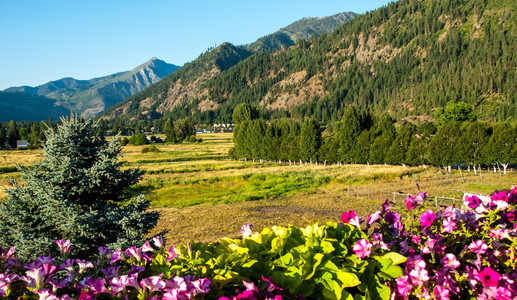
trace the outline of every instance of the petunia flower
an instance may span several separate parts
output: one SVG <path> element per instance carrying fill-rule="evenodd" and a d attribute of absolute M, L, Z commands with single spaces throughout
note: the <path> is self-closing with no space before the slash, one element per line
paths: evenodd
<path fill-rule="evenodd" d="M 428 227 L 432 224 L 436 217 L 433 211 L 431 210 L 426 210 L 420 217 L 420 222 L 421 226 L 426 227 Z"/>
<path fill-rule="evenodd" d="M 162 290 L 165 286 L 165 282 L 161 279 L 162 274 L 161 274 L 157 276 L 152 276 L 148 278 L 145 278 L 140 281 L 140 286 L 143 288 L 148 290 L 149 292 L 158 291 Z"/>
<path fill-rule="evenodd" d="M 355 217 L 357 216 L 354 210 L 349 210 L 351 211 L 346 212 L 341 215 L 341 220 L 342 218 L 343 223 L 350 223 L 350 220 Z"/>
<path fill-rule="evenodd" d="M 425 269 L 413 269 L 409 274 L 411 281 L 415 286 L 420 286 L 422 285 L 429 280 L 428 271 Z"/>
<path fill-rule="evenodd" d="M 480 282 L 481 282 L 483 286 L 488 287 L 496 287 L 501 277 L 501 275 L 491 268 L 489 267 L 485 267 L 480 273 L 479 271 L 478 278 Z"/>
<path fill-rule="evenodd" d="M 477 254 L 483 254 L 487 252 L 488 247 L 482 240 L 478 240 L 471 243 L 468 248 L 473 252 Z"/>
<path fill-rule="evenodd" d="M 110 263 L 110 265 L 112 265 L 117 261 L 122 259 L 121 253 L 121 249 L 120 248 L 116 250 L 111 254 Z"/>
<path fill-rule="evenodd" d="M 150 244 L 149 241 L 147 241 L 142 245 L 141 250 L 143 252 L 153 252 L 154 250 Z"/>
<path fill-rule="evenodd" d="M 363 258 L 367 256 L 371 253 L 371 249 L 373 245 L 366 239 L 361 239 L 353 246 L 353 250 L 355 254 L 356 254 L 358 258 Z"/>
<path fill-rule="evenodd" d="M 123 253 L 127 255 L 132 259 L 133 259 L 138 262 L 140 262 L 142 259 L 142 250 L 141 248 L 137 248 L 134 246 L 132 246 L 123 252 Z"/>
<path fill-rule="evenodd" d="M 241 232 L 242 237 L 247 237 L 252 235 L 252 231 L 253 225 L 251 223 L 247 222 L 246 224 L 242 225 L 242 226 L 240 230 L 240 234 Z"/>
<path fill-rule="evenodd" d="M 164 280 L 165 285 L 164 290 L 168 291 L 169 290 L 178 290 L 179 292 L 183 292 L 187 291 L 187 284 L 184 278 L 179 276 L 176 276 L 170 279 Z"/>
<path fill-rule="evenodd" d="M 98 249 L 100 256 L 101 259 L 112 253 L 112 250 L 110 248 L 102 246 L 101 246 L 99 247 L 98 248 Z"/>
<path fill-rule="evenodd" d="M 79 267 L 79 274 L 82 274 L 85 270 L 90 268 L 94 268 L 94 265 L 89 261 L 83 260 L 79 260 L 79 259 L 75 261 Z"/>
<path fill-rule="evenodd" d="M 173 259 L 179 256 L 176 251 L 175 245 L 174 245 L 169 248 L 168 253 L 167 262 L 169 262 Z"/>
<path fill-rule="evenodd" d="M 157 236 L 153 238 L 154 245 L 158 248 L 161 249 L 163 246 L 164 248 L 164 242 L 163 238 L 159 237 L 161 236 Z"/>
<path fill-rule="evenodd" d="M 442 265 L 444 270 L 454 272 L 460 265 L 460 263 L 457 259 L 455 255 L 451 253 L 447 253 L 441 260 L 440 262 Z"/>
<path fill-rule="evenodd" d="M 455 230 L 456 224 L 452 218 L 453 217 L 447 217 L 443 222 L 442 227 L 444 232 L 450 233 Z"/>
<path fill-rule="evenodd" d="M 403 298 L 407 298 L 408 295 L 412 288 L 412 286 L 408 279 L 408 276 L 403 276 L 396 278 L 397 290 L 398 294 L 402 296 Z"/>
<path fill-rule="evenodd" d="M 436 300 L 449 300 L 450 298 L 448 289 L 443 287 L 444 286 L 437 285 L 434 289 L 434 296 Z"/>
<path fill-rule="evenodd" d="M 64 255 L 69 252 L 73 249 L 73 247 L 70 240 L 66 240 L 62 239 L 61 240 L 57 240 L 55 243 L 58 245 L 60 253 L 63 255 Z"/>

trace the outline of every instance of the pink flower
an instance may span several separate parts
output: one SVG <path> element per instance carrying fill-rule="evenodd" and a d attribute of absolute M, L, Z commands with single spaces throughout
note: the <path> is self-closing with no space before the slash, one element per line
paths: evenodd
<path fill-rule="evenodd" d="M 165 286 L 165 282 L 161 279 L 161 274 L 158 276 L 152 276 L 148 278 L 145 278 L 140 281 L 140 286 L 144 288 L 145 289 L 149 290 L 149 292 L 158 291 L 162 290 Z"/>
<path fill-rule="evenodd" d="M 410 211 L 415 208 L 420 204 L 424 202 L 426 197 L 427 197 L 428 193 L 423 192 L 419 192 L 416 196 L 410 195 L 405 198 L 406 206 L 409 211 Z"/>
<path fill-rule="evenodd" d="M 501 277 L 501 275 L 489 267 L 485 267 L 478 275 L 478 278 L 481 282 L 483 286 L 488 287 L 493 287 L 497 286 L 499 281 Z"/>
<path fill-rule="evenodd" d="M 252 235 L 252 231 L 253 225 L 250 223 L 248 222 L 242 226 L 240 232 L 243 237 L 247 237 Z"/>
<path fill-rule="evenodd" d="M 56 242 L 56 243 L 58 246 L 61 254 L 63 255 L 69 252 L 73 249 L 73 247 L 70 240 L 66 240 L 62 239 L 57 241 Z"/>
<path fill-rule="evenodd" d="M 159 237 L 161 236 L 157 236 L 153 238 L 154 245 L 158 248 L 162 248 L 164 246 L 164 242 L 163 238 Z"/>
<path fill-rule="evenodd" d="M 455 225 L 455 223 L 451 217 L 447 217 L 443 222 L 442 227 L 444 232 L 450 233 L 455 230 L 456 223 Z"/>
<path fill-rule="evenodd" d="M 407 258 L 406 264 L 406 268 L 408 271 L 416 269 L 418 270 L 423 269 L 426 267 L 426 264 L 422 257 L 418 255 L 409 255 Z"/>
<path fill-rule="evenodd" d="M 444 286 L 437 285 L 434 290 L 434 296 L 436 300 L 448 300 L 450 299 L 449 294 L 449 290 L 443 287 Z"/>
<path fill-rule="evenodd" d="M 460 262 L 457 259 L 455 255 L 451 253 L 447 253 L 440 261 L 445 271 L 454 271 L 460 266 Z"/>
<path fill-rule="evenodd" d="M 352 218 L 356 217 L 356 214 L 354 210 L 351 210 L 342 214 L 341 218 L 343 222 L 348 224 Z"/>
<path fill-rule="evenodd" d="M 112 265 L 117 261 L 122 259 L 121 254 L 121 250 L 120 248 L 116 250 L 112 253 L 110 260 L 110 265 Z"/>
<path fill-rule="evenodd" d="M 408 276 L 401 276 L 403 277 L 399 277 L 396 279 L 397 287 L 397 291 L 402 297 L 406 298 L 411 290 L 412 289 L 412 285 L 411 284 L 408 280 Z"/>
<path fill-rule="evenodd" d="M 367 256 L 371 253 L 371 249 L 373 245 L 366 239 L 361 239 L 353 246 L 353 250 L 357 256 L 359 258 L 363 258 Z"/>
<path fill-rule="evenodd" d="M 142 259 L 142 249 L 140 248 L 136 248 L 135 246 L 131 246 L 131 247 L 124 251 L 123 253 L 127 255 L 131 258 L 138 262 L 140 262 Z"/>
<path fill-rule="evenodd" d="M 175 250 L 176 250 L 175 245 L 174 245 L 169 248 L 168 253 L 167 262 L 169 262 L 173 259 L 177 257 L 178 257 L 178 255 Z"/>
<path fill-rule="evenodd" d="M 140 251 L 145 252 L 153 252 L 154 250 L 150 244 L 149 241 L 147 241 L 142 245 L 141 249 L 143 249 Z"/>
<path fill-rule="evenodd" d="M 431 210 L 427 210 L 420 216 L 421 226 L 428 227 L 432 224 L 436 217 L 433 211 Z"/>
<path fill-rule="evenodd" d="M 369 215 L 367 219 L 367 223 L 368 225 L 372 225 L 372 224 L 380 219 L 380 216 L 381 212 L 379 211 L 377 211 L 371 215 Z"/>
<path fill-rule="evenodd" d="M 413 269 L 409 274 L 411 281 L 415 286 L 420 286 L 422 285 L 429 280 L 428 273 L 429 272 L 425 269 Z"/>
<path fill-rule="evenodd" d="M 469 249 L 475 253 L 478 254 L 483 254 L 487 252 L 488 247 L 482 240 L 478 240 L 473 242 L 469 245 Z"/>

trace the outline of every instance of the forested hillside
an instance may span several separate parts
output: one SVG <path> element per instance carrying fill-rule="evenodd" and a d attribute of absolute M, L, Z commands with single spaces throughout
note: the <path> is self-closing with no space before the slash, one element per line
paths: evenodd
<path fill-rule="evenodd" d="M 442 1 L 415 0 L 396 2 L 356 18 L 340 27 L 334 32 L 309 41 L 300 41 L 296 46 L 273 53 L 257 53 L 225 71 L 208 73 L 210 67 L 194 78 L 210 78 L 193 93 L 191 89 L 176 90 L 168 81 L 143 92 L 149 97 L 135 96 L 131 104 L 118 108 L 118 115 L 127 114 L 138 120 L 165 116 L 177 119 L 190 115 L 195 123 L 230 122 L 233 109 L 238 103 L 247 103 L 260 109 L 262 116 L 269 118 L 288 117 L 303 118 L 313 116 L 324 123 L 341 119 L 346 107 L 352 104 L 375 113 L 383 111 L 398 119 L 408 116 L 432 116 L 436 107 L 443 107 L 449 102 L 463 101 L 470 105 L 479 119 L 493 121 L 516 120 L 517 67 L 515 54 L 517 50 L 515 4 L 513 0 L 446 0 Z M 144 105 L 158 96 L 175 105 Z"/>

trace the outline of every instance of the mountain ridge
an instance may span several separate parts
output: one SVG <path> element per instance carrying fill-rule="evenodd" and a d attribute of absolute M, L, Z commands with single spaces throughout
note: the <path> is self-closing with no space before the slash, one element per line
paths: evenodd
<path fill-rule="evenodd" d="M 35 87 L 25 86 L 7 88 L 2 92 L 11 93 L 25 93 L 43 97 L 47 99 L 54 99 L 55 105 L 64 108 L 68 113 L 72 110 L 80 114 L 86 118 L 90 118 L 105 110 L 106 107 L 112 106 L 164 78 L 179 68 L 179 66 L 167 63 L 155 57 L 131 70 L 85 80 L 79 80 L 71 77 L 67 77 L 49 82 Z M 38 99 L 36 98 L 30 98 L 24 97 L 28 99 Z"/>

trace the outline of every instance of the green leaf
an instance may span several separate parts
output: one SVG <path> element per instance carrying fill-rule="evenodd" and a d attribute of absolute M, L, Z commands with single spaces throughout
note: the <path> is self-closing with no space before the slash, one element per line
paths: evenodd
<path fill-rule="evenodd" d="M 404 256 L 398 253 L 394 252 L 390 252 L 380 257 L 381 261 L 383 259 L 391 259 L 393 263 L 393 265 L 398 265 L 403 263 L 406 262 L 407 258 Z"/>
<path fill-rule="evenodd" d="M 312 278 L 312 277 L 316 271 L 316 270 L 321 263 L 324 256 L 322 253 L 316 253 L 313 257 L 308 260 L 304 266 L 303 264 L 302 270 L 302 274 L 301 278 L 304 279 L 308 279 Z"/>
<path fill-rule="evenodd" d="M 342 283 L 342 287 L 344 288 L 357 286 L 357 285 L 361 284 L 361 282 L 357 276 L 356 274 L 339 270 L 339 271 L 336 272 L 337 277 Z"/>

